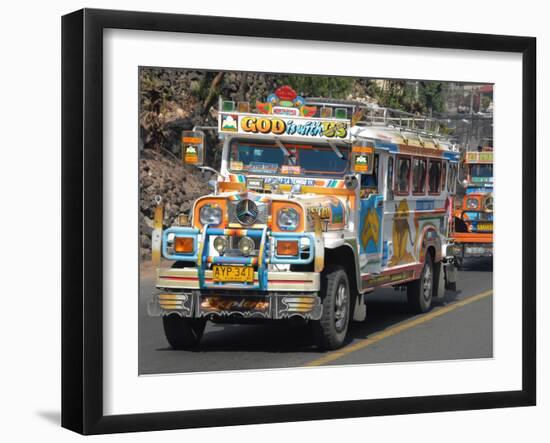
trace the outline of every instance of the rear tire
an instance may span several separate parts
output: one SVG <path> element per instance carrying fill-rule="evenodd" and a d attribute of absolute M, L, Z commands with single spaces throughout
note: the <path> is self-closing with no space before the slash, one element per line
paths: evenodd
<path fill-rule="evenodd" d="M 343 267 L 339 266 L 327 268 L 322 276 L 321 290 L 322 306 L 323 307 L 321 320 L 314 322 L 314 328 L 317 336 L 318 346 L 321 350 L 333 350 L 341 347 L 346 339 L 351 316 L 351 297 L 349 280 L 346 272 Z"/>
<path fill-rule="evenodd" d="M 172 314 L 167 316 L 163 316 L 163 323 L 165 335 L 168 342 L 173 349 L 180 350 L 188 350 L 196 347 L 200 341 L 204 331 L 206 323 L 206 319 L 195 319 L 183 318 L 176 314 Z"/>
<path fill-rule="evenodd" d="M 424 313 L 430 310 L 432 302 L 435 285 L 434 284 L 434 273 L 433 260 L 431 254 L 427 251 L 425 258 L 425 263 L 421 275 L 419 279 L 409 283 L 407 287 L 407 297 L 409 306 L 413 313 Z"/>

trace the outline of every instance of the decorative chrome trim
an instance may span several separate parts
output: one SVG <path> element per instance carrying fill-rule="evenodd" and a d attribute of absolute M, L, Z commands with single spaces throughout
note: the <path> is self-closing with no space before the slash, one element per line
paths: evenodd
<path fill-rule="evenodd" d="M 228 219 L 230 224 L 237 223 L 240 225 L 250 227 L 253 225 L 262 225 L 267 224 L 268 216 L 268 204 L 264 202 L 255 202 L 246 198 L 245 200 L 235 201 L 228 201 L 227 210 L 228 208 Z M 246 219 L 244 223 L 239 217 L 238 212 L 238 206 L 245 202 L 251 202 L 255 207 L 257 211 L 254 220 L 247 220 Z"/>

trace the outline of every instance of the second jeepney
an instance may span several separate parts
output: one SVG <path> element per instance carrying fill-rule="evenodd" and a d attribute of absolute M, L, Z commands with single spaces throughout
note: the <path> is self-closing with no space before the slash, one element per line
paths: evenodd
<path fill-rule="evenodd" d="M 455 211 L 453 239 L 455 243 L 456 262 L 458 266 L 462 265 L 464 258 L 471 257 L 491 257 L 493 253 L 493 239 L 494 205 L 493 188 L 494 184 L 493 169 L 493 150 L 492 141 L 474 151 L 465 151 L 463 159 L 465 177 L 462 183 L 466 193 Z"/>
<path fill-rule="evenodd" d="M 180 216 L 178 225 L 163 230 L 161 226 L 154 232 L 153 257 L 163 255 L 157 270 L 156 288 L 149 305 L 149 314 L 162 317 L 166 337 L 172 348 L 185 349 L 198 345 L 207 321 L 277 320 L 296 319 L 310 323 L 315 332 L 317 344 L 321 349 L 335 349 L 344 345 L 350 321 L 366 319 L 367 295 L 378 287 L 406 288 L 409 305 L 417 312 L 429 311 L 434 299 L 442 298 L 446 287 L 455 288 L 454 248 L 450 233 L 459 154 L 453 145 L 437 134 L 437 121 L 352 101 L 302 98 L 286 85 L 256 105 L 253 113 L 249 104 L 220 100 L 217 131 L 222 147 L 221 167 L 213 184 L 213 192 L 196 200 L 190 214 Z M 198 128 L 182 135 L 182 154 L 185 163 L 204 168 L 205 136 Z"/>

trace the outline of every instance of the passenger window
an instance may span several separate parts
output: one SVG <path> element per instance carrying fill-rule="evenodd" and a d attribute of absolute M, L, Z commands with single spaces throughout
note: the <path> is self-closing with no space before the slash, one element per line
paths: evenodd
<path fill-rule="evenodd" d="M 441 176 L 441 162 L 439 161 L 430 160 L 429 166 L 428 179 L 428 185 L 429 193 L 433 194 L 437 194 L 440 192 Z"/>
<path fill-rule="evenodd" d="M 423 194 L 425 193 L 427 161 L 424 159 L 415 158 L 413 161 L 413 194 Z"/>
<path fill-rule="evenodd" d="M 396 192 L 400 194 L 407 194 L 409 191 L 409 186 L 410 170 L 411 162 L 410 158 L 400 157 L 398 161 L 397 181 Z"/>
<path fill-rule="evenodd" d="M 448 188 L 446 188 L 447 168 L 447 163 L 443 163 L 442 167 L 441 176 L 441 187 L 442 191 L 444 191 Z"/>
<path fill-rule="evenodd" d="M 387 183 L 386 187 L 387 193 L 386 199 L 389 200 L 393 200 L 393 171 L 394 161 L 393 157 L 389 157 L 388 159 L 387 166 Z"/>

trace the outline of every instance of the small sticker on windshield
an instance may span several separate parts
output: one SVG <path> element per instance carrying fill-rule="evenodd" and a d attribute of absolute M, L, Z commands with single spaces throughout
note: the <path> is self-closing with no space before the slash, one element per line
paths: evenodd
<path fill-rule="evenodd" d="M 279 171 L 283 174 L 292 174 L 297 175 L 301 174 L 301 168 L 300 166 L 290 165 L 282 165 L 281 167 L 281 171 Z"/>
<path fill-rule="evenodd" d="M 244 167 L 243 162 L 239 161 L 231 161 L 230 164 L 230 168 L 231 170 L 240 171 L 244 169 Z"/>
<path fill-rule="evenodd" d="M 250 172 L 263 173 L 277 173 L 279 166 L 278 164 L 274 163 L 251 162 L 248 167 L 248 171 Z"/>

